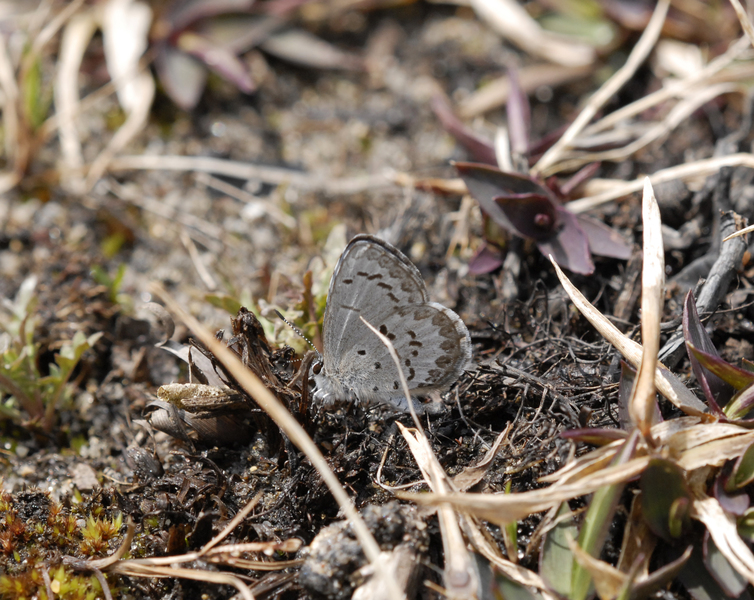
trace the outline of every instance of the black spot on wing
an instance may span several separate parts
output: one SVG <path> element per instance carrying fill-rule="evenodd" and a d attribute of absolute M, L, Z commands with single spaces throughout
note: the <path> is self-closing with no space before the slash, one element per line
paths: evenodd
<path fill-rule="evenodd" d="M 451 357 L 447 355 L 442 355 L 435 360 L 435 365 L 442 369 L 445 369 L 451 365 L 453 361 Z"/>
<path fill-rule="evenodd" d="M 364 356 L 366 353 L 366 351 L 362 349 L 363 350 L 358 350 L 357 353 L 358 354 L 362 356 Z"/>

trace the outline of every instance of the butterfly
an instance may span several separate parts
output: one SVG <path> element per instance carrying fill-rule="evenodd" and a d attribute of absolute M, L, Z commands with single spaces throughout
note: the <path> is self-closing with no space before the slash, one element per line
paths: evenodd
<path fill-rule="evenodd" d="M 361 316 L 391 341 L 397 353 L 412 396 L 421 396 L 448 389 L 459 377 L 471 360 L 471 343 L 468 329 L 456 313 L 440 304 L 430 301 L 425 284 L 418 269 L 404 254 L 390 244 L 376 237 L 362 234 L 354 237 L 346 247 L 335 268 L 330 284 L 323 326 L 323 349 L 319 372 L 314 375 L 314 399 L 327 405 L 339 401 L 358 400 L 367 403 L 387 401 L 406 411 L 407 407 L 397 370 L 385 344 L 362 322 Z"/>

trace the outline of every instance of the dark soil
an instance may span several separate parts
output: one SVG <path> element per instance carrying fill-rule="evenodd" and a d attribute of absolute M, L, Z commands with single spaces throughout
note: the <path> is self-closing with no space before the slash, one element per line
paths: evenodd
<path fill-rule="evenodd" d="M 73 373 L 74 395 L 57 407 L 54 427 L 47 431 L 32 423 L 0 420 L 3 507 L 21 521 L 14 540 L 0 532 L 0 574 L 21 575 L 24 559 L 42 559 L 52 573 L 66 556 L 106 556 L 118 547 L 123 529 L 93 547 L 73 524 L 68 537 L 51 533 L 63 524 L 131 517 L 138 527 L 131 558 L 178 554 L 202 548 L 257 492 L 262 501 L 226 542 L 299 539 L 306 545 L 343 517 L 319 475 L 271 421 L 257 413 L 242 414 L 243 442 L 182 441 L 148 426 L 149 406 L 161 385 L 188 381 L 188 366 L 155 344 L 161 334 L 140 307 L 151 300 L 149 282 L 158 281 L 188 310 L 230 341 L 236 302 L 261 310 L 264 332 L 273 350 L 291 342 L 299 356 L 278 349 L 268 366 L 281 387 L 295 377 L 305 345 L 276 318 L 270 307 L 302 311 L 306 271 L 312 271 L 315 297 L 328 287 L 326 271 L 352 236 L 363 231 L 384 237 L 411 258 L 420 269 L 433 299 L 454 309 L 467 324 L 473 341 L 474 365 L 423 419 L 436 455 L 450 476 L 479 461 L 501 431 L 514 424 L 494 463 L 474 491 L 528 490 L 587 447 L 559 437 L 566 428 L 616 426 L 620 357 L 569 304 L 548 260 L 530 242 L 512 241 L 522 260 L 516 299 L 502 301 L 503 274 L 471 275 L 466 266 L 482 236 L 478 209 L 462 208 L 462 197 L 382 185 L 350 193 L 227 179 L 293 216 L 293 227 L 213 188 L 204 175 L 160 170 L 120 172 L 106 177 L 87 196 L 72 195 L 41 177 L 41 168 L 0 200 L 0 295 L 12 300 L 25 278 L 36 276 L 38 364 L 46 375 L 58 349 L 77 332 L 104 334 Z M 502 73 L 509 60 L 528 60 L 503 43 L 468 9 L 429 3 L 356 14 L 350 32 L 339 22 L 321 26 L 317 34 L 339 46 L 362 52 L 383 37 L 394 42 L 378 81 L 364 73 L 313 71 L 257 54 L 267 69 L 256 93 L 247 97 L 220 79 L 212 79 L 199 107 L 190 114 L 179 111 L 160 95 L 148 126 L 128 153 L 199 155 L 296 169 L 334 181 L 393 170 L 423 176 L 456 177 L 448 161 L 469 157 L 441 127 L 428 104 L 436 85 L 459 100 L 488 78 Z M 410 416 L 382 407 L 352 405 L 328 412 L 310 404 L 301 412 L 297 392 L 280 393 L 317 444 L 359 509 L 367 509 L 377 530 L 388 518 L 373 511 L 392 511 L 397 530 L 377 535 L 388 548 L 407 535 L 423 549 L 425 562 L 442 567 L 442 545 L 435 517 L 402 503 L 378 484 L 424 490 L 420 473 L 395 423 L 410 425 Z M 668 139 L 619 164 L 604 165 L 597 176 L 628 179 L 701 156 L 711 156 L 721 139 L 741 128 L 743 108 L 734 102 L 711 104 L 677 128 Z M 666 252 L 668 291 L 664 321 L 678 325 L 684 293 L 697 282 L 672 278 L 711 248 L 717 207 L 711 192 L 719 179 L 713 177 L 701 191 L 669 186 L 656 188 L 664 223 L 674 229 L 700 215 L 701 235 L 685 248 Z M 350 597 L 354 572 L 364 562 L 349 530 L 332 533 L 343 553 L 328 569 L 308 563 L 301 581 L 295 566 L 282 573 L 234 570 L 254 582 L 260 598 Z M 595 274 L 571 278 L 584 295 L 634 337 L 639 337 L 637 262 L 595 257 Z M 708 322 L 716 345 L 729 360 L 754 359 L 753 309 L 739 296 L 729 296 Z M 107 576 L 114 593 L 133 598 L 230 598 L 236 590 L 207 582 Z M 558 89 L 548 102 L 533 99 L 533 139 L 541 138 L 575 117 L 575 110 L 600 82 L 597 70 L 590 78 Z M 641 243 L 641 201 L 637 194 L 592 212 L 635 243 Z M 751 171 L 735 170 L 730 195 L 739 214 L 751 218 L 751 187 Z M 538 522 L 532 518 L 519 525 L 520 564 L 536 571 L 538 548 L 526 546 Z M 649 93 L 657 84 L 649 69 L 629 84 L 609 110 Z M 125 264 L 123 284 L 116 291 L 95 274 L 115 274 Z M 752 272 L 743 269 L 729 291 L 750 289 Z M 191 337 L 180 323 L 172 341 L 186 345 Z M 684 356 L 673 370 L 687 380 L 691 371 Z M 503 110 L 487 114 L 486 129 L 504 120 Z M 460 231 L 461 246 L 449 257 L 445 251 Z M 501 541 L 501 531 L 490 525 L 491 537 Z M 87 155 L 102 142 L 90 139 Z M 737 147 L 748 148 L 748 131 Z M 197 259 L 210 277 L 196 270 Z"/>

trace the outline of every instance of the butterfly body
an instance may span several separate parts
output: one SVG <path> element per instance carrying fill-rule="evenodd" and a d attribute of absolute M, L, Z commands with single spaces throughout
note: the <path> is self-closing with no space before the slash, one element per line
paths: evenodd
<path fill-rule="evenodd" d="M 412 396 L 422 396 L 434 391 L 443 391 L 456 381 L 471 360 L 471 345 L 468 331 L 462 320 L 451 310 L 430 300 L 423 280 L 418 270 L 408 258 L 390 244 L 372 236 L 358 235 L 347 245 L 335 269 L 330 285 L 323 327 L 323 346 L 322 369 L 315 377 L 315 400 L 328 404 L 341 400 L 358 400 L 366 403 L 388 401 L 405 410 L 406 406 L 397 369 L 386 347 L 362 321 L 362 317 L 390 339 L 399 357 Z"/>

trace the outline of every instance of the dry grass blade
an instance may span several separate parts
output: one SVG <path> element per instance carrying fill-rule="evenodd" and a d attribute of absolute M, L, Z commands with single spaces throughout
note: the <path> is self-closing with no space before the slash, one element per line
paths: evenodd
<path fill-rule="evenodd" d="M 310 191 L 321 191 L 333 194 L 351 194 L 393 186 L 387 176 L 380 175 L 335 179 L 322 175 L 304 173 L 290 169 L 253 164 L 208 157 L 164 155 L 136 155 L 115 157 L 109 165 L 109 170 L 114 171 L 139 169 L 144 170 L 164 170 L 208 172 L 243 179 L 256 179 L 269 184 L 288 184 Z"/>
<path fill-rule="evenodd" d="M 643 346 L 641 364 L 636 378 L 629 409 L 632 419 L 642 433 L 647 443 L 652 443 L 651 430 L 655 413 L 655 385 L 657 358 L 660 346 L 660 326 L 663 304 L 664 282 L 664 253 L 660 212 L 650 181 L 645 179 L 642 210 L 644 230 L 643 237 L 642 310 L 641 322 Z"/>
<path fill-rule="evenodd" d="M 520 520 L 532 514 L 549 509 L 561 502 L 589 494 L 603 486 L 624 483 L 640 474 L 646 467 L 649 461 L 649 457 L 641 457 L 616 466 L 612 466 L 590 474 L 573 484 L 561 485 L 556 484 L 544 489 L 503 495 L 495 494 L 455 493 L 445 495 L 436 493 L 420 494 L 398 493 L 400 498 L 416 502 L 420 504 L 437 505 L 448 503 L 460 511 L 471 514 L 501 526 Z"/>
<path fill-rule="evenodd" d="M 657 5 L 650 21 L 626 62 L 589 100 L 587 104 L 563 135 L 542 157 L 532 169 L 532 175 L 547 173 L 548 168 L 560 160 L 563 154 L 578 135 L 604 105 L 612 97 L 627 83 L 647 57 L 659 37 L 670 4 L 669 0 L 660 0 Z"/>
<path fill-rule="evenodd" d="M 151 11 L 148 6 L 140 3 L 128 4 L 108 3 L 103 12 L 102 26 L 105 54 L 109 70 L 119 82 L 116 88 L 119 102 L 127 114 L 127 119 L 92 163 L 86 178 L 86 187 L 91 189 L 107 169 L 114 156 L 142 131 L 148 119 L 156 89 L 154 80 L 149 72 L 139 70 L 140 57 L 147 48 L 149 30 L 151 22 Z"/>
<path fill-rule="evenodd" d="M 59 117 L 59 135 L 63 166 L 61 177 L 65 185 L 68 178 L 70 187 L 77 191 L 83 191 L 83 181 L 80 174 L 84 164 L 81 142 L 76 126 L 74 115 L 78 115 L 80 100 L 78 90 L 78 75 L 86 49 L 96 30 L 96 22 L 90 13 L 86 12 L 75 16 L 69 21 L 63 32 L 54 93 L 56 112 Z"/>
<path fill-rule="evenodd" d="M 5 39 L 0 39 L 0 86 L 4 96 L 2 105 L 4 132 L 4 142 L 6 158 L 12 165 L 15 161 L 16 144 L 18 143 L 19 127 L 18 102 L 19 98 L 19 90 L 14 75 L 14 70 L 8 50 Z"/>
<path fill-rule="evenodd" d="M 231 585 L 236 589 L 245 600 L 254 600 L 254 595 L 245 583 L 238 577 L 229 573 L 162 566 L 155 566 L 144 560 L 133 560 L 118 563 L 109 571 L 127 576 L 144 577 L 171 578 L 180 578 L 213 583 L 220 585 Z"/>
<path fill-rule="evenodd" d="M 583 132 L 587 135 L 592 135 L 613 128 L 619 123 L 636 116 L 672 98 L 689 96 L 689 90 L 693 88 L 700 88 L 704 82 L 711 83 L 717 80 L 721 83 L 729 81 L 728 77 L 715 76 L 738 58 L 750 47 L 747 38 L 741 38 L 731 45 L 727 51 L 710 62 L 699 71 L 679 81 L 672 81 L 658 90 L 646 95 L 627 105 L 606 115 L 596 122 L 588 126 Z M 731 80 L 737 79 L 733 73 Z"/>
<path fill-rule="evenodd" d="M 641 363 L 642 347 L 619 331 L 608 319 L 593 306 L 569 280 L 555 262 L 550 258 L 561 283 L 572 301 L 580 311 L 602 336 L 612 344 L 627 360 L 635 368 L 640 368 Z M 691 392 L 663 365 L 658 364 L 655 373 L 655 385 L 658 391 L 676 406 L 689 415 L 703 415 L 706 411 L 706 406 Z"/>
<path fill-rule="evenodd" d="M 725 237 L 721 242 L 726 242 L 734 238 L 746 235 L 754 230 L 754 225 L 751 225 L 739 230 L 732 234 Z"/>
<path fill-rule="evenodd" d="M 591 64 L 595 58 L 595 51 L 590 46 L 552 34 L 542 29 L 520 4 L 514 0 L 471 0 L 471 5 L 477 14 L 497 32 L 530 54 L 541 57 L 560 65 L 572 67 Z"/>
<path fill-rule="evenodd" d="M 750 583 L 754 584 L 754 556 L 748 546 L 738 534 L 735 518 L 726 512 L 717 500 L 699 493 L 692 502 L 692 516 L 700 521 L 705 525 L 717 547 L 737 572 L 746 578 Z"/>
<path fill-rule="evenodd" d="M 236 514 L 226 526 L 221 533 L 216 536 L 206 544 L 199 553 L 199 556 L 202 556 L 208 552 L 229 535 L 236 526 L 240 524 L 257 505 L 263 496 L 263 492 L 259 492 L 255 496 L 243 509 Z"/>
<path fill-rule="evenodd" d="M 480 590 L 480 583 L 474 575 L 471 557 L 466 548 L 457 516 L 450 505 L 439 505 L 438 516 L 443 543 L 445 567 L 445 582 L 446 596 L 451 599 L 458 598 L 475 598 Z M 428 440 L 422 431 L 410 430 L 398 423 L 397 424 L 429 486 L 436 494 L 443 495 L 453 491 L 451 484 L 433 452 Z"/>
<path fill-rule="evenodd" d="M 741 4 L 739 0 L 729 0 L 732 6 L 742 27 L 752 46 L 754 46 L 754 27 L 752 24 L 748 14 Z"/>
<path fill-rule="evenodd" d="M 569 170 L 578 168 L 588 163 L 603 161 L 617 161 L 626 159 L 651 143 L 665 136 L 689 118 L 696 111 L 702 106 L 719 96 L 734 92 L 738 92 L 745 96 L 748 90 L 747 86 L 737 83 L 721 83 L 715 85 L 687 90 L 684 97 L 663 119 L 652 126 L 638 138 L 624 146 L 617 148 L 600 152 L 579 153 L 576 157 L 567 159 L 558 163 L 558 170 Z"/>
<path fill-rule="evenodd" d="M 180 318 L 198 338 L 228 370 L 244 389 L 275 422 L 296 446 L 302 450 L 320 474 L 349 521 L 356 537 L 362 547 L 367 558 L 373 565 L 378 574 L 383 575 L 380 558 L 380 548 L 335 475 L 329 467 L 324 457 L 303 428 L 290 414 L 275 396 L 267 389 L 257 376 L 245 367 L 235 355 L 208 330 L 189 314 L 158 284 L 151 284 L 152 291 L 164 301 L 168 309 Z M 394 598 L 404 597 L 398 590 L 394 590 Z"/>
<path fill-rule="evenodd" d="M 728 166 L 734 167 L 743 166 L 754 168 L 754 155 L 747 153 L 738 153 L 730 155 L 701 160 L 683 164 L 657 171 L 648 177 L 653 186 L 678 179 L 691 179 L 698 180 L 718 172 L 722 168 Z M 588 211 L 610 201 L 626 196 L 643 189 L 644 183 L 644 178 L 628 182 L 616 181 L 612 190 L 577 200 L 566 204 L 570 212 L 579 213 Z"/>

